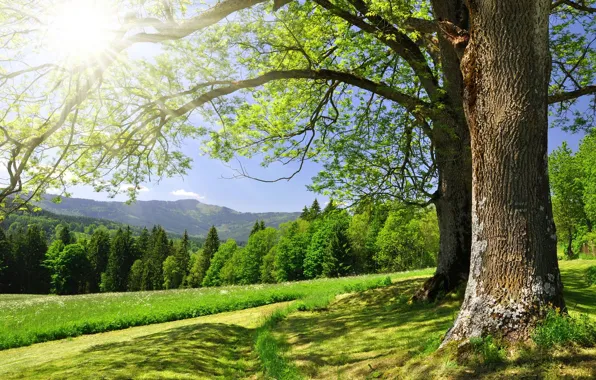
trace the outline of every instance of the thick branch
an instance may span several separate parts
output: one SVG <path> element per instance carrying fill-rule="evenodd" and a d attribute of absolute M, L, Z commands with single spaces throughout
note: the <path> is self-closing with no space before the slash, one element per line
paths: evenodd
<path fill-rule="evenodd" d="M 552 104 L 561 102 L 571 100 L 587 95 L 596 94 L 596 85 L 590 85 L 592 86 L 587 86 L 574 91 L 564 92 L 552 95 L 548 97 L 548 104 Z"/>
<path fill-rule="evenodd" d="M 575 2 L 568 0 L 557 0 L 552 4 L 551 9 L 554 9 L 553 10 L 562 5 L 566 5 L 577 10 L 588 13 L 596 13 L 596 8 L 587 6 L 583 4 L 579 4 Z"/>
<path fill-rule="evenodd" d="M 271 71 L 255 78 L 232 82 L 229 86 L 214 89 L 203 94 L 187 103 L 179 108 L 168 113 L 169 117 L 178 117 L 218 97 L 225 96 L 242 89 L 257 87 L 272 81 L 287 79 L 333 80 L 351 85 L 367 90 L 385 98 L 396 102 L 401 105 L 409 111 L 416 115 L 427 117 L 431 115 L 436 116 L 439 111 L 434 109 L 431 105 L 414 97 L 402 93 L 394 89 L 383 83 L 378 83 L 356 75 L 348 73 L 330 70 L 308 70 L 303 70 Z"/>

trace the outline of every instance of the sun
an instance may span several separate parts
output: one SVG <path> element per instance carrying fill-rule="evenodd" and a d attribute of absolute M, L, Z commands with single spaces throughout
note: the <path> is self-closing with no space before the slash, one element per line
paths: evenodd
<path fill-rule="evenodd" d="M 63 2 L 53 10 L 48 26 L 49 49 L 64 59 L 74 59 L 78 61 L 91 60 L 108 50 L 117 30 L 117 15 L 108 5 L 111 1 L 101 0 L 74 0 Z"/>

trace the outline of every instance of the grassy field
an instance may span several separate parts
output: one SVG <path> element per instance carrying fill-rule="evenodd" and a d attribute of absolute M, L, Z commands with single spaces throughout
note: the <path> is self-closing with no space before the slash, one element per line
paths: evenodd
<path fill-rule="evenodd" d="M 327 279 L 268 285 L 238 286 L 149 292 L 111 293 L 69 296 L 30 296 L 0 295 L 0 349 L 23 346 L 35 343 L 138 326 L 190 318 L 293 300 L 309 303 L 316 302 L 326 302 L 337 294 L 376 286 L 386 279 L 388 275 L 372 275 Z M 389 275 L 393 280 L 409 276 L 424 276 L 433 273 L 431 269 Z"/>
<path fill-rule="evenodd" d="M 391 286 L 348 296 L 341 296 L 324 312 L 295 312 L 278 325 L 275 335 L 286 347 L 285 357 L 295 364 L 304 377 L 316 379 L 363 379 L 367 378 L 416 379 L 438 378 L 443 379 L 496 378 L 506 379 L 517 378 L 557 379 L 562 378 L 596 378 L 596 349 L 559 349 L 547 352 L 526 347 L 518 353 L 496 353 L 493 362 L 458 363 L 457 355 L 447 352 L 435 352 L 444 334 L 452 324 L 458 312 L 461 300 L 457 296 L 438 304 L 412 305 L 407 302 L 413 291 L 421 285 L 422 279 L 412 279 L 399 282 Z M 561 268 L 565 289 L 565 296 L 571 315 L 588 314 L 596 323 L 596 286 L 587 287 L 584 276 L 587 268 L 596 264 L 592 261 L 576 260 L 561 262 Z"/>
<path fill-rule="evenodd" d="M 0 351 L 0 379 L 71 379 L 122 378 L 149 379 L 263 378 L 270 369 L 263 366 L 283 363 L 280 379 L 310 378 L 315 379 L 410 379 L 527 378 L 550 379 L 566 378 L 589 379 L 596 377 L 596 350 L 577 347 L 545 350 L 531 345 L 462 359 L 452 350 L 436 351 L 442 336 L 452 324 L 460 305 L 461 297 L 453 296 L 438 304 L 411 304 L 407 301 L 432 270 L 394 275 L 393 285 L 369 290 L 380 278 L 368 277 L 309 282 L 296 285 L 310 287 L 310 295 L 302 294 L 299 301 L 282 303 L 257 308 L 97 334 Z M 595 261 L 576 260 L 561 262 L 566 299 L 572 315 L 587 314 L 596 324 L 596 285 L 588 286 L 585 279 L 585 271 Z M 268 338 L 266 344 L 274 344 L 277 357 L 263 358 L 258 340 L 261 335 Z M 347 290 L 362 290 L 355 293 L 332 296 Z M 261 334 L 264 324 L 269 325 L 265 335 Z"/>

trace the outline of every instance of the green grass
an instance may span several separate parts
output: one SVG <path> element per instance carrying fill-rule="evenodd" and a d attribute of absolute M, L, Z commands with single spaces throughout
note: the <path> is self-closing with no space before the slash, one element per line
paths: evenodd
<path fill-rule="evenodd" d="M 4 349 L 28 345 L 35 343 L 138 326 L 177 320 L 260 306 L 284 301 L 301 300 L 303 304 L 326 303 L 337 294 L 370 287 L 384 281 L 387 275 L 370 275 L 330 279 L 326 279 L 269 285 L 235 286 L 216 288 L 192 289 L 148 292 L 112 293 L 70 296 L 24 296 L 6 295 L 0 296 L 0 349 Z M 416 276 L 426 276 L 433 273 L 432 269 L 392 274 L 390 278 L 395 279 Z"/>
<path fill-rule="evenodd" d="M 531 343 L 528 347 L 510 348 L 491 338 L 485 338 L 471 342 L 469 350 L 463 357 L 456 347 L 437 351 L 443 335 L 452 326 L 462 300 L 453 294 L 441 303 L 411 304 L 407 300 L 422 283 L 422 279 L 406 279 L 387 287 L 348 296 L 340 296 L 323 312 L 314 311 L 296 312 L 281 321 L 273 332 L 275 339 L 286 344 L 285 359 L 296 367 L 303 377 L 315 379 L 370 379 L 374 378 L 407 379 L 530 378 L 594 378 L 596 374 L 596 348 L 567 347 L 544 348 Z M 586 283 L 585 270 L 592 264 L 588 261 L 576 260 L 560 262 L 564 286 L 565 297 L 572 317 L 579 319 L 580 314 L 586 315 L 581 323 L 583 327 L 596 321 L 596 291 Z M 567 333 L 578 335 L 574 325 Z M 556 327 L 564 330 L 570 326 Z"/>

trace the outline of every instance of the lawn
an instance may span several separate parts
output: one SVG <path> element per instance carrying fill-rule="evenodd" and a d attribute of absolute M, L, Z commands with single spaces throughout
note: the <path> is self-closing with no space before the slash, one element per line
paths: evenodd
<path fill-rule="evenodd" d="M 590 379 L 596 377 L 596 350 L 577 347 L 542 350 L 532 345 L 511 349 L 488 361 L 484 359 L 463 361 L 454 350 L 436 350 L 443 335 L 452 324 L 460 305 L 462 295 L 453 295 L 437 304 L 410 304 L 409 298 L 433 270 L 427 270 L 393 275 L 394 284 L 377 288 L 383 277 L 361 277 L 262 287 L 267 292 L 283 287 L 295 289 L 299 301 L 282 303 L 249 309 L 50 342 L 0 352 L 0 379 L 47 379 L 126 378 L 151 379 L 264 378 L 263 359 L 255 342 L 266 317 L 287 309 L 292 311 L 270 326 L 269 330 L 284 361 L 293 369 L 291 378 L 336 379 L 386 379 L 551 378 L 567 378 Z M 585 271 L 594 261 L 576 260 L 560 262 L 567 301 L 571 315 L 588 314 L 596 323 L 596 285 L 586 286 Z M 325 305 L 331 298 L 332 302 L 323 308 L 299 307 L 300 303 Z M 154 302 L 165 296 L 156 292 Z M 226 288 L 231 293 L 245 288 Z M 359 291 L 333 297 L 349 290 Z M 256 292 L 256 287 L 245 289 Z"/>
<path fill-rule="evenodd" d="M 378 286 L 388 275 L 369 275 L 268 285 L 260 285 L 145 292 L 91 294 L 71 296 L 30 296 L 0 295 L 0 350 L 85 334 L 90 334 L 207 315 L 294 300 L 305 302 L 324 302 L 337 294 Z M 389 275 L 393 280 L 409 276 L 427 276 L 432 273 L 431 269 Z"/>
<path fill-rule="evenodd" d="M 452 324 L 459 309 L 461 297 L 454 296 L 438 304 L 408 304 L 409 298 L 422 282 L 419 278 L 399 282 L 389 287 L 366 291 L 355 295 L 341 296 L 323 312 L 295 312 L 277 326 L 275 335 L 286 347 L 285 357 L 288 361 L 293 362 L 304 377 L 320 379 L 408 378 L 417 379 L 439 378 L 443 379 L 492 378 L 596 378 L 596 349 L 562 349 L 546 352 L 531 348 L 512 353 L 506 358 L 490 363 L 458 363 L 457 356 L 447 352 L 434 353 L 443 335 Z M 571 315 L 587 314 L 596 322 L 596 286 L 587 287 L 584 276 L 587 268 L 594 265 L 593 261 L 576 260 L 560 262 L 565 289 L 565 296 Z"/>

